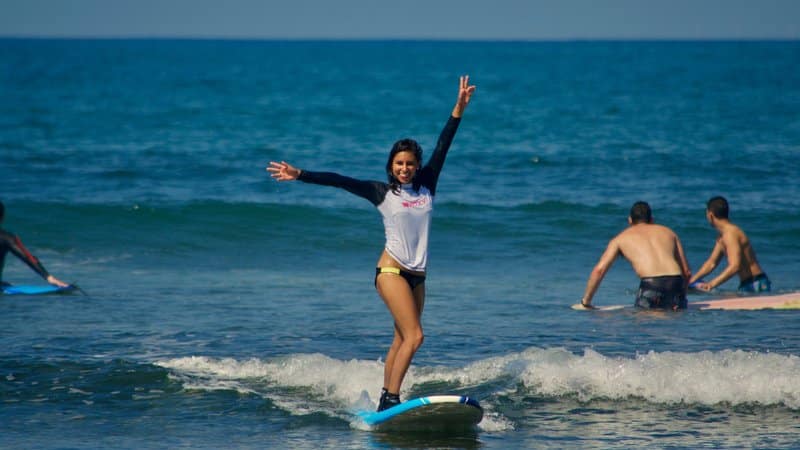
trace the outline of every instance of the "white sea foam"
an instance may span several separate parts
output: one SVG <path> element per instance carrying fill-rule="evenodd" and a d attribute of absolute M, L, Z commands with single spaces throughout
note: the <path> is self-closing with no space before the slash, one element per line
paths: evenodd
<path fill-rule="evenodd" d="M 723 403 L 738 404 L 783 405 L 793 409 L 800 409 L 800 360 L 797 356 L 730 350 L 715 352 L 705 351 L 697 353 L 665 352 L 651 352 L 631 358 L 623 357 L 610 358 L 588 349 L 582 357 L 562 350 L 549 353 L 545 352 L 531 360 L 521 379 L 527 388 L 546 395 L 577 395 L 582 401 L 597 398 L 623 399 L 630 397 L 639 397 L 652 402 L 669 404 L 684 403 L 711 405 Z"/>
<path fill-rule="evenodd" d="M 382 376 L 383 364 L 377 361 L 338 360 L 319 354 L 301 354 L 266 361 L 255 359 L 240 361 L 228 358 L 220 359 L 201 357 L 180 358 L 156 363 L 159 365 L 196 378 L 195 383 L 206 383 L 202 386 L 207 389 L 235 389 L 244 392 L 253 392 L 250 388 L 242 389 L 241 384 L 231 382 L 247 380 L 261 380 L 269 386 L 310 389 L 314 394 L 320 395 L 329 400 L 350 404 L 355 404 L 364 389 L 375 384 Z"/>
<path fill-rule="evenodd" d="M 546 349 L 530 348 L 522 352 L 479 360 L 465 367 L 412 366 L 404 384 L 404 394 L 416 385 L 434 382 L 453 383 L 461 389 L 501 381 L 486 398 L 478 398 L 487 412 L 480 428 L 489 431 L 513 429 L 512 422 L 495 410 L 492 399 L 522 387 L 526 393 L 545 396 L 570 396 L 582 400 L 638 398 L 661 404 L 740 404 L 779 405 L 800 410 L 800 356 L 730 350 L 693 353 L 669 352 L 651 352 L 630 357 L 608 357 L 589 349 L 581 355 L 559 348 Z M 375 388 L 381 385 L 383 365 L 380 361 L 338 360 L 319 354 L 300 354 L 267 360 L 254 359 L 238 360 L 227 358 L 190 357 L 159 361 L 158 365 L 170 369 L 187 389 L 212 390 L 231 390 L 263 396 L 290 413 L 299 415 L 322 411 L 331 415 L 352 420 L 352 412 L 358 409 L 372 409 L 375 404 Z"/>

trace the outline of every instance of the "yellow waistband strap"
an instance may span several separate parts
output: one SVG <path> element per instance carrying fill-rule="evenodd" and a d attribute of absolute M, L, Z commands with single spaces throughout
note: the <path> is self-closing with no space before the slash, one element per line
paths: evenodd
<path fill-rule="evenodd" d="M 401 271 L 399 268 L 391 267 L 381 267 L 380 269 L 380 273 L 391 273 L 395 274 L 400 275 Z"/>

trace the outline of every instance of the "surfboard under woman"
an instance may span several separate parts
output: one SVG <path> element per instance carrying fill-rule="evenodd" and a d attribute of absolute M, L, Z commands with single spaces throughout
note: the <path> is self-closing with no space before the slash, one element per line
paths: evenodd
<path fill-rule="evenodd" d="M 463 114 L 476 87 L 469 84 L 469 76 L 461 76 L 459 82 L 458 97 L 450 117 L 440 135 L 435 149 L 427 164 L 422 166 L 422 148 L 413 139 L 401 139 L 393 145 L 385 168 L 388 182 L 358 180 L 331 172 L 315 172 L 299 169 L 285 162 L 271 162 L 266 169 L 277 182 L 297 180 L 309 183 L 338 187 L 368 200 L 377 208 L 383 217 L 386 239 L 385 247 L 376 265 L 375 286 L 394 319 L 394 338 L 386 356 L 383 387 L 378 406 L 379 412 L 400 403 L 399 394 L 401 385 L 413 357 L 423 341 L 424 337 L 420 319 L 424 304 L 429 231 L 433 206 L 439 175 Z"/>

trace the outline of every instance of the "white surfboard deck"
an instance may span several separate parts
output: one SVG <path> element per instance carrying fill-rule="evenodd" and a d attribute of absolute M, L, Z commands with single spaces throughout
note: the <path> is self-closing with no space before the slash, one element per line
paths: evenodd
<path fill-rule="evenodd" d="M 482 419 L 484 412 L 476 400 L 465 396 L 451 395 L 436 395 L 412 399 L 381 412 L 369 411 L 361 411 L 357 413 L 361 419 L 375 431 L 433 431 L 463 429 L 469 429 L 475 427 Z"/>
<path fill-rule="evenodd" d="M 736 297 L 732 298 L 688 302 L 687 309 L 710 310 L 751 310 L 774 309 L 800 309 L 800 292 L 775 295 L 751 296 Z M 579 304 L 572 305 L 572 309 L 587 311 L 610 311 L 619 310 L 627 308 L 633 308 L 633 306 L 620 305 L 598 306 L 592 309 L 586 308 Z"/>

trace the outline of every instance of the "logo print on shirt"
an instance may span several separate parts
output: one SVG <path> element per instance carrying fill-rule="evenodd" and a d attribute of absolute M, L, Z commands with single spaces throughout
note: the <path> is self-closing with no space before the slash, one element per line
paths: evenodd
<path fill-rule="evenodd" d="M 427 203 L 427 198 L 423 197 L 412 201 L 409 201 L 405 200 L 401 203 L 404 208 L 417 208 L 425 206 Z"/>

